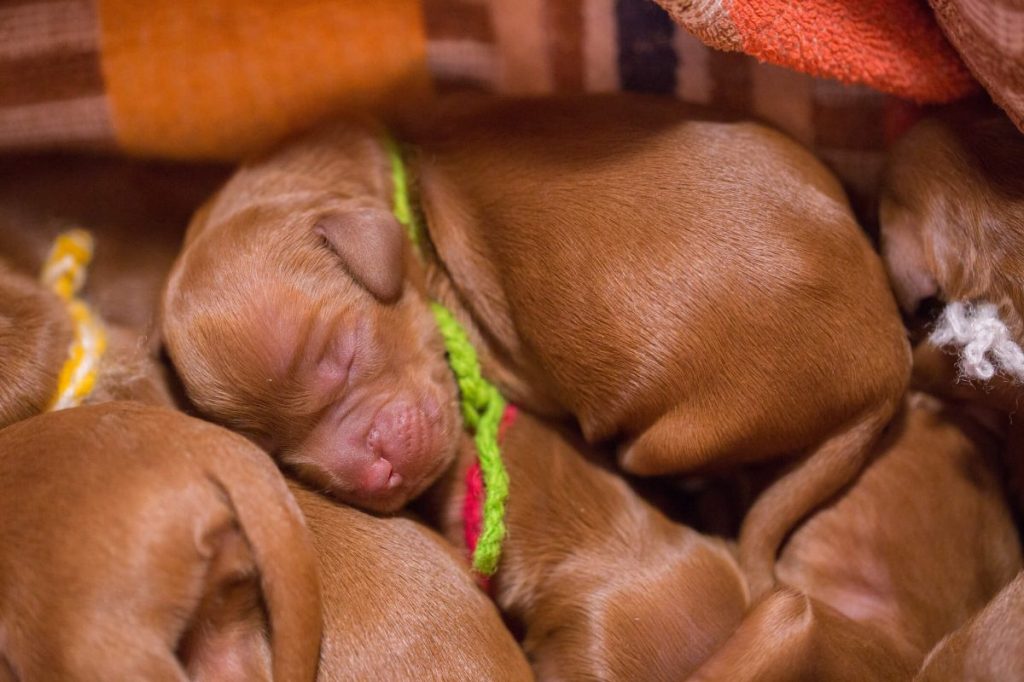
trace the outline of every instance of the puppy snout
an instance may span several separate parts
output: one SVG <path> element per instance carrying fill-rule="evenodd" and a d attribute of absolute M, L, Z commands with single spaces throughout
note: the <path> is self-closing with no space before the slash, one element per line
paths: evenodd
<path fill-rule="evenodd" d="M 398 469 L 424 457 L 429 449 L 430 439 L 429 435 L 430 423 L 424 410 L 407 402 L 402 401 L 390 404 L 379 412 L 368 435 L 368 448 L 377 456 L 388 461 Z"/>

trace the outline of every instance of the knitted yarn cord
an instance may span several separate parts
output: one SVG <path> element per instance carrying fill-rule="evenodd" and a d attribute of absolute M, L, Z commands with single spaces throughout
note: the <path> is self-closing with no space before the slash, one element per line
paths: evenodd
<path fill-rule="evenodd" d="M 954 346 L 959 350 L 958 366 L 962 377 L 974 380 L 989 380 L 998 372 L 1009 376 L 1019 383 L 1024 381 L 1024 351 L 1013 339 L 1010 331 L 999 317 L 997 305 L 986 302 L 948 302 L 928 340 L 937 347 Z"/>
<path fill-rule="evenodd" d="M 498 440 L 498 430 L 505 408 L 505 402 L 497 389 L 482 377 L 476 353 L 464 330 L 445 307 L 433 302 L 431 307 L 445 343 L 450 363 L 460 391 L 462 416 L 466 424 L 474 433 L 474 438 L 486 492 L 483 506 L 481 530 L 473 556 L 473 568 L 484 575 L 491 575 L 496 571 L 505 532 L 504 511 L 509 485 L 508 475 L 503 465 Z"/>
<path fill-rule="evenodd" d="M 53 411 L 79 405 L 91 392 L 96 382 L 101 358 L 106 348 L 106 333 L 99 319 L 84 301 L 77 296 L 85 281 L 86 271 L 92 259 L 94 244 L 91 234 L 81 229 L 72 229 L 58 236 L 44 263 L 40 277 L 41 283 L 53 290 L 64 302 L 73 323 L 74 335 L 66 360 L 59 373 L 57 391 L 47 410 Z"/>
<path fill-rule="evenodd" d="M 507 472 L 502 462 L 498 437 L 499 428 L 505 408 L 505 402 L 497 388 L 482 376 L 477 354 L 465 331 L 450 311 L 438 302 L 431 302 L 431 309 L 443 339 L 449 362 L 459 388 L 461 412 L 466 425 L 473 434 L 485 490 L 482 518 L 482 526 L 473 555 L 473 569 L 487 577 L 497 570 L 505 533 L 504 516 L 509 484 Z M 390 162 L 393 187 L 393 214 L 404 227 L 416 251 L 422 257 L 421 239 L 422 231 L 410 198 L 407 173 L 399 146 L 393 138 L 385 135 L 383 143 Z"/>

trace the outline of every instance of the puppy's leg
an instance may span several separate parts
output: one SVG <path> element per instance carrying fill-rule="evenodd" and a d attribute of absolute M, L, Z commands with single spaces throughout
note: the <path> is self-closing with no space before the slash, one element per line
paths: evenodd
<path fill-rule="evenodd" d="M 774 563 L 779 550 L 787 536 L 803 518 L 850 483 L 862 469 L 880 433 L 895 412 L 898 401 L 879 406 L 843 431 L 827 440 L 795 468 L 772 485 L 757 499 L 744 521 L 739 542 L 741 564 L 749 578 L 752 598 L 761 597 L 774 586 Z M 619 461 L 624 470 L 641 475 L 652 475 L 693 470 L 715 460 L 728 446 L 726 434 L 732 430 L 710 420 L 695 421 L 678 408 L 657 421 L 620 452 Z"/>
<path fill-rule="evenodd" d="M 742 523 L 739 541 L 740 562 L 747 576 L 754 599 L 766 594 L 775 584 L 774 566 L 777 555 L 786 538 L 805 517 L 848 485 L 862 470 L 879 436 L 894 414 L 898 402 L 881 405 L 843 431 L 827 440 L 811 453 L 790 472 L 784 475 L 760 495 Z"/>
<path fill-rule="evenodd" d="M 791 588 L 783 588 L 772 593 L 753 608 L 733 635 L 689 680 L 693 682 L 744 682 L 785 682 L 803 680 L 909 680 L 912 672 L 872 631 Z"/>
<path fill-rule="evenodd" d="M 709 420 L 693 419 L 693 410 L 677 408 L 658 419 L 631 442 L 619 451 L 618 462 L 623 469 L 636 475 L 645 476 L 694 471 L 715 460 L 722 452 L 725 442 L 722 437 L 730 428 Z"/>

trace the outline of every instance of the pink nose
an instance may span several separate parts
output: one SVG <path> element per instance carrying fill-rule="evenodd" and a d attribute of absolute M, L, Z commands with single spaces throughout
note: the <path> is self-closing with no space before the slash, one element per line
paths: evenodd
<path fill-rule="evenodd" d="M 367 444 L 371 452 L 388 461 L 399 471 L 427 455 L 430 445 L 430 426 L 422 410 L 405 401 L 394 401 L 379 411 L 369 432 Z"/>
<path fill-rule="evenodd" d="M 402 483 L 402 477 L 399 473 L 395 472 L 392 463 L 384 458 L 378 458 L 368 465 L 365 469 L 362 476 L 362 486 L 365 492 L 374 493 L 394 488 Z"/>

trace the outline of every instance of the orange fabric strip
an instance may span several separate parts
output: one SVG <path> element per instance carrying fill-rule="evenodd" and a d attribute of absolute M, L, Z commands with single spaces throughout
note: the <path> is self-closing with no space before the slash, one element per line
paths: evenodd
<path fill-rule="evenodd" d="M 118 143 L 128 152 L 171 157 L 232 159 L 262 147 L 337 110 L 368 110 L 385 114 L 424 99 L 431 89 L 425 61 L 426 44 L 419 0 L 128 0 L 98 0 L 102 63 Z"/>

